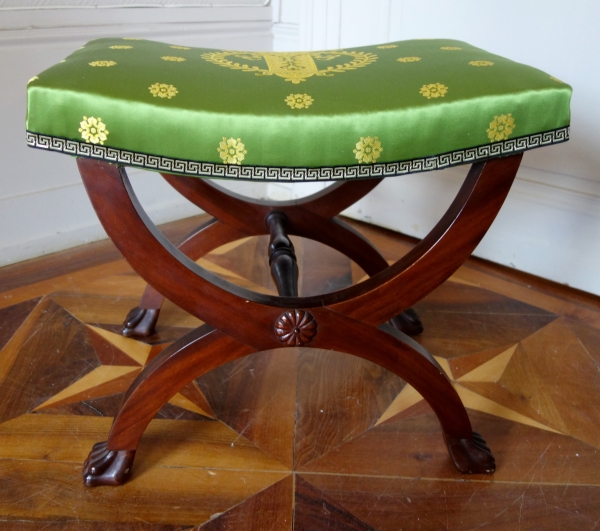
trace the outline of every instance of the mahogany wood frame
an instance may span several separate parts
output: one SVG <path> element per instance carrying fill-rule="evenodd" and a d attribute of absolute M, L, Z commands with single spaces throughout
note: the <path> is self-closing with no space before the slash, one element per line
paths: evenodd
<path fill-rule="evenodd" d="M 518 170 L 522 154 L 474 163 L 453 204 L 424 240 L 392 266 L 367 270 L 372 276 L 364 282 L 333 293 L 310 297 L 262 295 L 229 283 L 197 265 L 185 252 L 185 241 L 178 250 L 151 223 L 133 193 L 124 168 L 104 161 L 78 158 L 78 165 L 87 191 L 104 228 L 132 267 L 158 292 L 206 323 L 172 344 L 143 369 L 126 394 L 106 442 L 95 444 L 83 468 L 85 485 L 119 485 L 129 478 L 138 443 L 148 423 L 163 405 L 187 383 L 214 368 L 254 352 L 291 345 L 329 349 L 360 356 L 390 370 L 412 385 L 432 407 L 440 422 L 448 451 L 458 470 L 464 473 L 493 473 L 496 463 L 484 440 L 472 428 L 465 409 L 452 385 L 434 358 L 408 336 L 386 323 L 440 285 L 468 258 L 494 220 L 507 195 Z M 341 205 L 330 206 L 325 193 L 311 197 L 311 212 L 326 220 L 323 225 L 314 226 L 304 204 L 284 204 L 288 231 L 337 247 L 348 246 L 347 254 L 358 262 L 378 264 L 372 246 L 329 214 Z M 219 219 L 206 224 L 186 241 L 197 241 L 190 247 L 206 252 L 259 226 L 272 211 L 280 211 L 282 204 L 243 201 L 235 215 L 222 208 L 219 200 L 210 195 L 215 188 L 203 186 L 202 197 L 194 198 Z M 168 181 L 190 198 L 198 191 L 197 179 L 166 175 Z M 348 188 L 347 199 L 359 198 L 378 181 L 357 181 L 333 185 Z M 354 240 L 337 241 L 339 234 L 348 239 L 348 233 L 356 235 Z M 240 223 L 245 220 L 257 220 L 243 227 Z M 212 235 L 208 238 L 197 238 L 198 234 Z"/>

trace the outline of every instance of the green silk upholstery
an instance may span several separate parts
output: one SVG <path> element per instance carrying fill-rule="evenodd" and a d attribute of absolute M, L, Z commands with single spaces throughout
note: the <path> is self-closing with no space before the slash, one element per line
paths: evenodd
<path fill-rule="evenodd" d="M 568 140 L 570 86 L 537 69 L 505 59 L 462 42 L 450 40 L 413 40 L 351 49 L 304 53 L 244 52 L 182 47 L 140 39 L 97 39 L 32 79 L 28 85 L 27 142 L 32 146 L 162 171 L 223 178 L 304 180 L 376 177 L 434 169 L 508 154 Z"/>

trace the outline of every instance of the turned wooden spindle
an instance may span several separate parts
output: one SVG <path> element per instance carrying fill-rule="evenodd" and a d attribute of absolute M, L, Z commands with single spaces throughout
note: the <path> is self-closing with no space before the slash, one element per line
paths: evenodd
<path fill-rule="evenodd" d="M 265 222 L 270 231 L 269 252 L 269 262 L 271 269 L 271 273 L 278 290 L 279 296 L 294 297 L 298 297 L 298 266 L 293 244 L 289 238 L 286 229 L 287 217 L 283 212 L 275 211 L 267 215 Z"/>

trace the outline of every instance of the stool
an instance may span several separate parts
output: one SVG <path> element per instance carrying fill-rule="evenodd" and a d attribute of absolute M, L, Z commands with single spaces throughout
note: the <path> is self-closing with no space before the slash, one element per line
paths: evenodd
<path fill-rule="evenodd" d="M 417 390 L 437 414 L 451 459 L 461 473 L 494 473 L 495 461 L 483 438 L 474 431 L 459 396 L 435 359 L 406 334 L 418 334 L 423 328 L 411 306 L 444 282 L 471 254 L 497 215 L 516 175 L 523 151 L 568 140 L 570 87 L 554 77 L 455 40 L 416 40 L 352 49 L 302 53 L 246 52 L 192 48 L 136 39 L 97 39 L 28 82 L 27 142 L 30 146 L 74 155 L 89 197 L 109 237 L 148 285 L 140 303 L 125 319 L 123 335 L 153 334 L 164 296 L 205 323 L 169 346 L 142 371 L 126 393 L 107 440 L 94 446 L 83 468 L 85 485 L 118 485 L 129 479 L 137 446 L 149 421 L 177 391 L 209 370 L 254 352 L 289 346 L 328 349 L 356 355 L 376 363 L 398 375 Z M 413 250 L 390 267 L 371 243 L 335 216 L 371 191 L 384 178 L 469 163 L 473 164 L 457 196 L 440 221 Z M 175 246 L 158 231 L 140 207 L 123 166 L 135 166 L 159 172 L 178 192 L 214 217 Z M 261 294 L 231 284 L 201 267 L 194 261 L 227 242 L 270 233 L 269 262 L 279 297 Z M 347 255 L 371 277 L 359 284 L 319 296 L 297 297 L 298 269 L 290 234 L 317 240 Z M 339 181 L 321 192 L 294 202 L 254 201 L 223 190 L 206 178 L 296 182 Z"/>

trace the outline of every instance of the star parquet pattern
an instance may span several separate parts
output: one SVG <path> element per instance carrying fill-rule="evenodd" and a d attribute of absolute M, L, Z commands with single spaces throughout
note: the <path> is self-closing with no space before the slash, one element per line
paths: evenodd
<path fill-rule="evenodd" d="M 452 381 L 469 412 L 475 430 L 483 434 L 496 456 L 498 468 L 494 476 L 459 476 L 448 457 L 435 415 L 415 390 L 393 374 L 365 360 L 337 352 L 291 348 L 258 353 L 216 369 L 186 386 L 156 415 L 141 441 L 131 481 L 122 487 L 83 488 L 80 466 L 94 443 L 105 439 L 124 392 L 143 368 L 171 342 L 201 323 L 170 303 L 165 304 L 155 336 L 142 339 L 123 338 L 119 333 L 121 321 L 143 292 L 144 284 L 121 259 L 0 293 L 0 529 L 268 531 L 490 529 L 599 529 L 600 513 L 600 307 L 542 292 L 466 264 L 447 282 L 416 305 L 426 330 L 417 340 L 434 355 Z M 275 293 L 268 267 L 266 238 L 253 238 L 226 245 L 198 262 L 230 281 L 266 293 Z M 339 254 L 310 241 L 295 239 L 300 268 L 300 293 L 305 295 L 334 290 L 365 278 L 361 269 Z M 371 229 L 391 261 L 407 250 L 410 244 L 389 233 Z"/>

